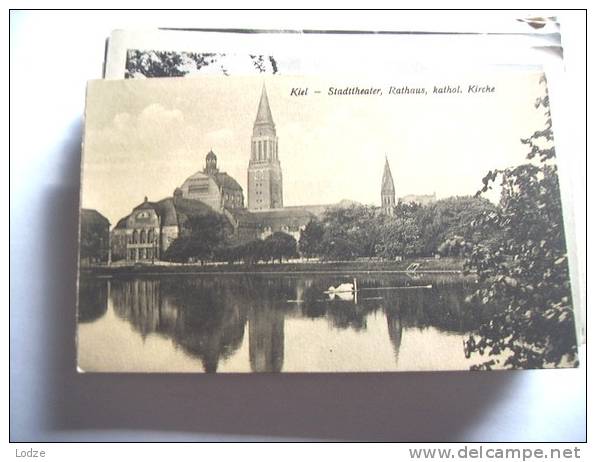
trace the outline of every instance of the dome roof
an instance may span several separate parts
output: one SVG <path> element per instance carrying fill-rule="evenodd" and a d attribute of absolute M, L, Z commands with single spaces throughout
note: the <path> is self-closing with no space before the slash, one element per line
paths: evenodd
<path fill-rule="evenodd" d="M 209 178 L 209 175 L 205 173 L 202 171 L 197 171 L 197 172 L 188 177 L 181 186 L 182 190 L 184 188 L 185 184 L 191 180 L 201 178 Z"/>
<path fill-rule="evenodd" d="M 217 156 L 215 154 L 211 149 L 206 156 L 206 160 L 217 160 Z"/>

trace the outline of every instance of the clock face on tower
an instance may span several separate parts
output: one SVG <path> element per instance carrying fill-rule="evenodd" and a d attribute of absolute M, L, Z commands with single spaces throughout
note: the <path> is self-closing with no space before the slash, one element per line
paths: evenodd
<path fill-rule="evenodd" d="M 255 179 L 258 180 L 262 180 L 263 178 L 263 171 L 261 170 L 257 170 L 255 173 Z"/>

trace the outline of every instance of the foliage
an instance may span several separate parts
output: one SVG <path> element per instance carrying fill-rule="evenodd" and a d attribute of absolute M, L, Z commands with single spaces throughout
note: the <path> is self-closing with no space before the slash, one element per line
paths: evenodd
<path fill-rule="evenodd" d="M 109 225 L 106 220 L 105 224 L 99 220 L 90 219 L 86 215 L 82 215 L 81 221 L 80 242 L 80 257 L 83 259 L 87 259 L 97 261 L 107 261 L 108 257 Z"/>
<path fill-rule="evenodd" d="M 458 196 L 440 200 L 420 209 L 418 213 L 418 222 L 421 232 L 422 253 L 428 255 L 438 252 L 444 255 L 457 255 L 453 253 L 443 253 L 447 247 L 442 244 L 454 243 L 453 239 L 460 237 L 468 241 L 490 241 L 495 233 L 498 233 L 498 229 L 485 229 L 483 233 L 475 233 L 473 227 L 469 225 L 479 216 L 486 212 L 496 211 L 496 206 L 485 198 L 468 196 Z"/>
<path fill-rule="evenodd" d="M 180 77 L 213 63 L 217 60 L 218 55 L 214 53 L 204 53 L 182 52 L 129 50 L 128 49 L 127 57 L 125 78 L 137 78 L 141 76 L 150 78 L 155 77 Z"/>
<path fill-rule="evenodd" d="M 307 257 L 312 257 L 322 255 L 324 251 L 322 244 L 325 231 L 324 225 L 320 221 L 315 219 L 310 221 L 300 233 L 299 245 L 299 249 L 302 254 Z"/>
<path fill-rule="evenodd" d="M 283 258 L 293 258 L 298 256 L 297 249 L 297 243 L 294 237 L 288 234 L 281 232 L 275 232 L 263 241 L 262 256 L 264 260 L 277 260 L 281 263 Z"/>
<path fill-rule="evenodd" d="M 360 257 L 379 257 L 387 259 L 393 259 L 398 256 L 424 256 L 433 255 L 446 240 L 462 235 L 474 241 L 488 241 L 494 232 L 475 235 L 470 226 L 474 219 L 484 211 L 493 211 L 497 208 L 487 200 L 468 196 L 448 198 L 425 206 L 400 202 L 395 207 L 393 216 L 384 216 L 379 209 L 372 206 L 354 205 L 329 209 L 320 220 L 312 220 L 301 233 L 299 246 L 301 253 L 309 257 L 318 256 L 328 260 L 349 260 Z M 456 255 L 451 252 L 446 255 Z"/>
<path fill-rule="evenodd" d="M 226 242 L 228 224 L 224 216 L 210 212 L 209 214 L 195 215 L 190 216 L 183 223 L 181 231 L 181 235 L 172 242 L 164 254 L 164 259 L 169 261 L 184 262 L 194 259 L 199 260 L 203 263 L 206 260 L 212 259 L 217 248 Z"/>
<path fill-rule="evenodd" d="M 472 244 L 468 241 L 466 241 L 464 237 L 456 235 L 447 239 L 439 246 L 437 250 L 440 255 L 448 257 L 460 257 L 465 256 L 467 252 L 471 249 Z"/>
<path fill-rule="evenodd" d="M 489 172 L 483 180 L 483 187 L 478 194 L 488 191 L 499 178 L 502 190 L 499 210 L 486 213 L 475 222 L 475 229 L 481 233 L 488 229 L 501 228 L 500 237 L 492 249 L 483 244 L 473 244 L 467 253 L 466 269 L 476 271 L 482 287 L 472 297 L 483 304 L 496 303 L 504 308 L 465 342 L 465 355 L 480 354 L 494 357 L 474 367 L 480 369 L 490 369 L 504 358 L 502 366 L 513 368 L 536 368 L 575 363 L 577 351 L 572 310 L 568 267 L 557 168 L 553 161 L 555 156 L 548 97 L 537 98 L 536 107 L 545 109 L 545 128 L 520 141 L 529 147 L 528 162 L 518 166 Z"/>
<path fill-rule="evenodd" d="M 187 262 L 191 255 L 190 244 L 191 246 L 191 240 L 189 236 L 182 236 L 177 238 L 172 242 L 163 255 L 163 259 L 167 261 L 178 262 Z"/>
<path fill-rule="evenodd" d="M 230 75 L 224 59 L 226 55 L 219 53 L 202 53 L 188 52 L 128 50 L 127 56 L 125 78 L 180 77 L 197 71 L 205 67 L 216 65 L 223 75 Z M 278 70 L 276 61 L 273 56 L 255 55 L 250 55 L 250 63 L 258 73 L 269 73 L 276 74 Z"/>
<path fill-rule="evenodd" d="M 308 256 L 318 256 L 330 260 L 351 260 L 358 257 L 375 257 L 376 248 L 381 232 L 380 225 L 383 219 L 375 207 L 359 205 L 351 205 L 347 207 L 337 207 L 328 209 L 320 220 L 312 220 L 301 233 L 299 248 L 302 253 Z"/>
<path fill-rule="evenodd" d="M 277 260 L 281 263 L 283 258 L 293 258 L 298 256 L 296 240 L 288 234 L 281 232 L 276 232 L 264 240 L 257 239 L 241 244 L 230 246 L 220 246 L 214 253 L 214 258 L 220 261 L 225 261 L 231 264 L 238 261 L 251 265 L 261 261 L 267 262 Z"/>
<path fill-rule="evenodd" d="M 378 256 L 388 259 L 394 259 L 399 256 L 411 256 L 420 255 L 422 248 L 421 235 L 422 233 L 415 216 L 406 216 L 408 215 L 387 219 L 383 224 L 381 228 L 381 238 L 376 247 L 376 252 Z"/>

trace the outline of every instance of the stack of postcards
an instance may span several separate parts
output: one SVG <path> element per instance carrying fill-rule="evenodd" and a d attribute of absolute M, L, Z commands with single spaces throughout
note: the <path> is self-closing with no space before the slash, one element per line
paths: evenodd
<path fill-rule="evenodd" d="M 115 31 L 108 41 L 104 79 L 88 82 L 82 164 L 78 297 L 78 368 L 82 372 L 359 372 L 577 367 L 577 345 L 583 334 L 577 284 L 569 276 L 576 262 L 569 242 L 568 200 L 562 198 L 555 150 L 556 98 L 563 56 L 557 22 L 546 20 L 540 24 L 520 22 L 501 34 L 404 33 L 393 31 Z"/>

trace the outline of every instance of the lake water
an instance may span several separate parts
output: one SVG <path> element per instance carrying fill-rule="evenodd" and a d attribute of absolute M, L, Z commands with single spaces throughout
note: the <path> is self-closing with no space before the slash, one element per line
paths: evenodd
<path fill-rule="evenodd" d="M 465 369 L 482 361 L 477 357 L 469 359 L 464 356 L 463 343 L 468 333 L 488 317 L 488 313 L 464 301 L 475 287 L 475 282 L 458 275 L 421 275 L 414 278 L 404 275 L 378 273 L 363 275 L 339 274 L 247 274 L 237 275 L 209 274 L 120 278 L 83 278 L 80 282 L 78 336 L 79 367 L 86 371 L 126 372 L 299 372 L 430 370 Z M 355 294 L 343 293 L 334 296 L 325 293 L 329 287 L 353 281 L 355 276 L 359 291 Z"/>

